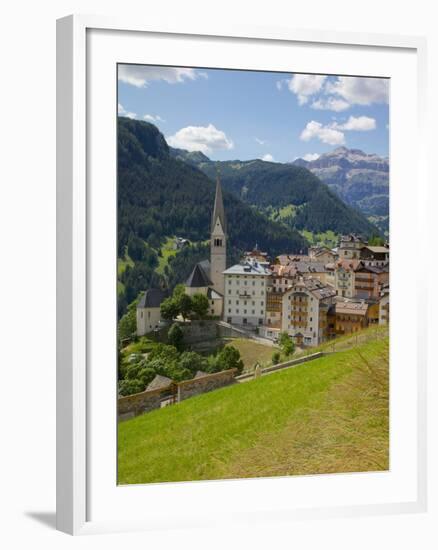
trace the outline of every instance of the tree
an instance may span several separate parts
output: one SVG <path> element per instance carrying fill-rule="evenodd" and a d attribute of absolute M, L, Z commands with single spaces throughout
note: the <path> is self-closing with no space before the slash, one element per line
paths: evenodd
<path fill-rule="evenodd" d="M 184 293 L 180 295 L 176 298 L 176 302 L 179 313 L 180 313 L 184 320 L 189 316 L 192 310 L 192 301 L 191 297 Z"/>
<path fill-rule="evenodd" d="M 195 318 L 204 319 L 207 315 L 209 307 L 209 302 L 207 296 L 198 293 L 193 295 L 192 300 L 191 308 Z"/>
<path fill-rule="evenodd" d="M 177 350 L 181 350 L 183 346 L 183 341 L 184 337 L 183 332 L 181 328 L 178 323 L 174 323 L 170 328 L 168 332 L 168 341 L 170 345 L 174 346 Z"/>
<path fill-rule="evenodd" d="M 118 326 L 118 334 L 120 339 L 131 338 L 136 332 L 136 311 L 138 300 L 139 299 L 135 299 L 128 307 L 127 311 L 120 320 Z"/>
<path fill-rule="evenodd" d="M 178 305 L 173 298 L 174 297 L 169 297 L 162 301 L 160 308 L 162 318 L 168 320 L 172 320 L 178 316 L 179 312 Z"/>
<path fill-rule="evenodd" d="M 216 359 L 215 370 L 216 372 L 220 371 L 227 370 L 234 368 L 237 369 L 238 375 L 243 371 L 244 365 L 239 352 L 235 347 L 231 346 L 226 346 L 218 355 Z"/>
<path fill-rule="evenodd" d="M 190 370 L 193 376 L 197 371 L 207 371 L 208 367 L 206 358 L 195 352 L 185 351 L 180 356 L 178 364 L 181 369 L 185 369 Z"/>
<path fill-rule="evenodd" d="M 134 379 L 136 380 L 123 380 L 119 382 L 119 395 L 125 396 L 137 393 L 144 391 L 145 387 L 140 380 Z"/>
<path fill-rule="evenodd" d="M 293 354 L 295 350 L 295 345 L 293 341 L 287 332 L 282 332 L 279 336 L 279 344 L 282 351 L 285 356 L 287 357 Z"/>

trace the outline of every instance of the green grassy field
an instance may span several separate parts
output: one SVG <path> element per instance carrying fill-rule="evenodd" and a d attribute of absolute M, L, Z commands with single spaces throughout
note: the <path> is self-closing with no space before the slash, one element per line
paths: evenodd
<path fill-rule="evenodd" d="M 306 239 L 310 245 L 324 245 L 330 248 L 337 246 L 339 240 L 339 236 L 333 232 L 334 231 L 329 230 L 323 233 L 313 233 L 306 230 L 302 230 L 301 233 Z"/>
<path fill-rule="evenodd" d="M 271 364 L 272 353 L 279 348 L 266 345 L 264 345 L 249 339 L 237 338 L 232 338 L 227 345 L 235 347 L 239 351 L 244 364 L 244 371 L 253 370 L 254 365 L 258 362 L 261 366 Z"/>
<path fill-rule="evenodd" d="M 165 242 L 161 248 L 161 256 L 158 257 L 159 263 L 155 271 L 159 274 L 164 275 L 164 269 L 166 265 L 168 265 L 169 258 L 177 254 L 177 250 L 174 249 L 174 245 L 175 237 L 167 237 Z"/>
<path fill-rule="evenodd" d="M 217 479 L 340 472 L 387 470 L 389 465 L 388 374 L 388 338 L 380 338 L 341 352 L 243 384 L 238 384 L 189 399 L 177 405 L 158 410 L 118 423 L 118 482 L 122 484 L 173 481 Z"/>

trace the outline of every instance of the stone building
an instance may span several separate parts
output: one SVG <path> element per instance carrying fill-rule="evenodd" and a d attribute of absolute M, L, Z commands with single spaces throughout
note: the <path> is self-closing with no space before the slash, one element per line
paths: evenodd
<path fill-rule="evenodd" d="M 210 261 L 211 265 L 210 272 L 210 278 L 212 282 L 214 290 L 223 296 L 224 292 L 224 278 L 223 273 L 226 268 L 226 244 L 227 239 L 226 230 L 226 217 L 223 202 L 221 184 L 218 176 L 217 180 L 214 207 L 212 218 L 210 246 Z"/>
<path fill-rule="evenodd" d="M 215 199 L 211 224 L 210 255 L 210 260 L 204 260 L 195 265 L 190 275 L 185 284 L 186 293 L 191 296 L 198 293 L 207 296 L 209 303 L 209 315 L 222 317 L 223 308 L 224 280 L 223 272 L 226 270 L 226 243 L 227 239 L 226 230 L 226 218 L 223 203 L 221 185 L 218 177 L 216 185 Z"/>

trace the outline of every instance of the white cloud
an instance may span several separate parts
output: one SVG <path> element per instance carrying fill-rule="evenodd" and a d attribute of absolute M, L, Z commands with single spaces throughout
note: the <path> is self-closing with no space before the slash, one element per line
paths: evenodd
<path fill-rule="evenodd" d="M 138 118 L 137 117 L 137 114 L 132 112 L 126 111 L 122 104 L 118 103 L 118 115 L 129 118 L 134 119 Z"/>
<path fill-rule="evenodd" d="M 312 120 L 307 124 L 305 128 L 300 135 L 300 139 L 304 141 L 308 141 L 314 138 L 318 139 L 322 142 L 331 145 L 341 145 L 345 144 L 345 138 L 344 133 L 336 129 L 326 126 L 324 126 L 320 123 Z"/>
<path fill-rule="evenodd" d="M 259 139 L 259 138 L 256 137 L 254 138 L 255 140 L 259 145 L 263 145 L 267 144 L 267 141 Z"/>
<path fill-rule="evenodd" d="M 212 123 L 205 127 L 199 126 L 188 126 L 179 130 L 173 135 L 166 138 L 168 144 L 173 147 L 185 149 L 189 151 L 200 151 L 207 154 L 215 150 L 228 150 L 234 147 L 233 142 L 228 138 L 224 132 L 216 128 Z"/>
<path fill-rule="evenodd" d="M 141 88 L 147 86 L 150 81 L 157 80 L 161 80 L 170 84 L 181 83 L 187 80 L 194 80 L 200 77 L 207 78 L 207 74 L 190 68 L 167 67 L 121 64 L 118 70 L 118 79 L 123 82 Z"/>
<path fill-rule="evenodd" d="M 321 156 L 317 153 L 306 153 L 302 158 L 302 159 L 307 161 L 310 162 L 318 159 Z"/>
<path fill-rule="evenodd" d="M 268 153 L 261 157 L 261 161 L 262 160 L 266 162 L 274 162 L 274 157 L 270 154 Z"/>
<path fill-rule="evenodd" d="M 339 77 L 333 82 L 328 82 L 325 88 L 326 92 L 339 95 L 351 104 L 370 105 L 373 103 L 388 103 L 389 99 L 389 82 L 387 79 L 377 78 L 355 77 Z"/>
<path fill-rule="evenodd" d="M 145 114 L 143 117 L 144 120 L 154 123 L 161 122 L 165 122 L 164 119 L 163 119 L 158 115 Z"/>
<path fill-rule="evenodd" d="M 341 124 L 337 123 L 332 124 L 330 127 L 340 130 L 355 131 L 368 131 L 376 129 L 376 120 L 373 118 L 365 116 L 353 117 L 355 116 L 350 116 L 346 122 Z"/>
<path fill-rule="evenodd" d="M 346 101 L 342 99 L 333 97 L 329 97 L 325 99 L 324 98 L 320 98 L 314 101 L 311 105 L 312 109 L 323 110 L 329 110 L 337 112 L 343 111 L 349 108 L 350 104 Z"/>
<path fill-rule="evenodd" d="M 309 97 L 320 91 L 327 77 L 320 75 L 315 75 L 295 74 L 287 82 L 289 90 L 297 95 L 299 105 L 307 104 Z"/>

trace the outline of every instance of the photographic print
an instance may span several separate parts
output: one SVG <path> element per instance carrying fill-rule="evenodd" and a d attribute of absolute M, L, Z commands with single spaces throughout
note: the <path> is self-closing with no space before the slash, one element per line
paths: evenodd
<path fill-rule="evenodd" d="M 117 346 L 118 484 L 130 484 L 377 471 L 389 470 L 389 78 L 221 69 L 118 64 L 117 171 L 118 230 L 117 269 L 118 337 Z"/>

